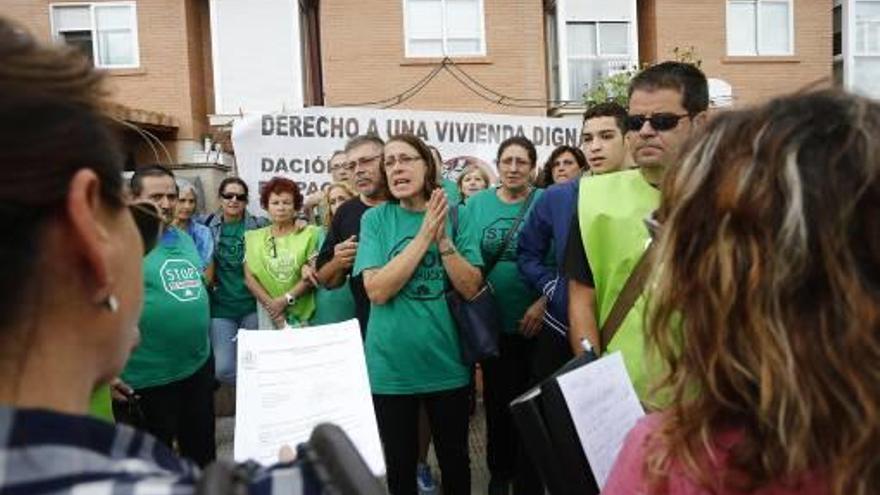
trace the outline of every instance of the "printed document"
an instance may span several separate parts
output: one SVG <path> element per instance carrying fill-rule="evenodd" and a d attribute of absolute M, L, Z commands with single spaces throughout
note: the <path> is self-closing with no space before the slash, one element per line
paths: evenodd
<path fill-rule="evenodd" d="M 384 476 L 385 467 L 372 400 L 360 331 L 356 320 L 329 325 L 294 329 L 259 331 L 243 330 L 238 332 L 236 408 L 234 455 L 236 461 L 254 460 L 264 465 L 277 463 L 280 448 L 286 444 L 296 451 L 297 445 L 307 441 L 314 427 L 321 423 L 334 423 L 345 431 L 375 475 Z"/>
<path fill-rule="evenodd" d="M 620 352 L 616 352 L 557 377 L 560 389 L 564 397 L 584 451 L 599 488 L 603 487 L 619 452 L 626 435 L 644 413 L 627 372 Z"/>

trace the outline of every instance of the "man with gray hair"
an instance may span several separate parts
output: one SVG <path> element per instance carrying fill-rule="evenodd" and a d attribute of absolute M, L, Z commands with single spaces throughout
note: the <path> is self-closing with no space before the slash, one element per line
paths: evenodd
<path fill-rule="evenodd" d="M 328 288 L 340 287 L 351 273 L 357 250 L 361 216 L 369 209 L 386 201 L 388 197 L 387 186 L 382 168 L 384 145 L 382 139 L 374 135 L 361 135 L 350 139 L 345 148 L 345 154 L 354 174 L 354 184 L 358 193 L 358 197 L 348 200 L 339 207 L 329 228 L 328 233 L 317 260 L 317 278 L 322 285 Z M 364 289 L 362 276 L 351 277 L 350 284 L 362 335 L 365 335 L 370 308 L 370 302 Z"/>

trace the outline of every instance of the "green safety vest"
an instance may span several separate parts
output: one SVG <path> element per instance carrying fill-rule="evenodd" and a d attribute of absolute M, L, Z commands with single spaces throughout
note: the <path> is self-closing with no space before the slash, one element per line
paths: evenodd
<path fill-rule="evenodd" d="M 650 236 L 644 221 L 659 205 L 660 192 L 646 181 L 638 169 L 582 178 L 579 188 L 578 217 L 582 240 L 589 265 L 593 275 L 599 328 L 603 325 L 628 278 L 650 241 Z M 627 370 L 640 398 L 644 399 L 647 391 L 647 375 L 644 363 L 644 337 L 643 333 L 645 306 L 644 295 L 637 300 L 608 346 L 607 352 L 621 351 Z"/>
<path fill-rule="evenodd" d="M 252 274 L 271 297 L 276 298 L 290 291 L 300 280 L 302 267 L 316 248 L 318 233 L 317 227 L 309 226 L 298 232 L 285 235 L 275 239 L 274 254 L 270 248 L 271 226 L 245 232 L 245 259 Z M 287 308 L 287 322 L 293 324 L 300 324 L 308 322 L 315 310 L 315 296 L 313 290 L 297 299 L 293 306 Z"/>

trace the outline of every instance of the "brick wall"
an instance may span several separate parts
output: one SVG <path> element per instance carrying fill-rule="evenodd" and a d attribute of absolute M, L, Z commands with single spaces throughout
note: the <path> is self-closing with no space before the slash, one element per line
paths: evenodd
<path fill-rule="evenodd" d="M 329 106 L 378 100 L 398 94 L 411 86 L 431 71 L 433 65 L 404 57 L 403 1 L 399 0 L 340 0 L 321 4 L 321 42 L 325 104 Z M 467 72 L 492 89 L 512 97 L 537 98 L 543 101 L 547 98 L 542 0 L 484 0 L 487 56 L 467 63 L 467 59 L 455 59 Z M 441 73 L 419 94 L 396 108 L 412 109 L 546 115 L 546 108 L 514 108 L 500 106 L 479 98 L 446 73 Z"/>
<path fill-rule="evenodd" d="M 201 31 L 207 11 L 205 0 L 138 0 L 137 7 L 140 65 L 137 69 L 108 70 L 108 84 L 113 100 L 128 107 L 164 113 L 176 117 L 180 124 L 177 135 L 165 144 L 178 161 L 187 161 L 190 140 L 198 140 L 207 127 L 207 113 L 204 50 L 210 50 Z M 41 41 L 51 41 L 49 4 L 70 2 L 70 0 L 0 0 L 3 4 L 2 15 L 7 16 L 24 25 Z"/>
<path fill-rule="evenodd" d="M 737 105 L 758 102 L 774 96 L 817 84 L 830 85 L 832 72 L 831 41 L 832 0 L 794 0 L 794 55 L 790 57 L 728 57 L 726 53 L 726 0 L 649 0 L 652 14 L 643 16 L 649 23 L 652 16 L 655 24 L 640 26 L 640 33 L 648 47 L 642 49 L 643 62 L 652 62 L 658 59 L 670 59 L 674 48 L 694 46 L 696 54 L 702 61 L 702 67 L 708 76 L 723 79 L 732 85 Z"/>

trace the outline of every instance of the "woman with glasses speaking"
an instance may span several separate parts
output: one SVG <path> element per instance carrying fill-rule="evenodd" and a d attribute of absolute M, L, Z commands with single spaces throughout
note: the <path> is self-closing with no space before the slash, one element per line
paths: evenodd
<path fill-rule="evenodd" d="M 412 135 L 398 135 L 390 138 L 384 148 L 384 174 L 392 196 L 391 200 L 364 213 L 361 223 L 362 236 L 358 247 L 353 273 L 363 275 L 364 286 L 371 305 L 365 346 L 366 358 L 380 435 L 384 446 L 389 492 L 394 495 L 415 495 L 417 491 L 418 429 L 419 411 L 423 404 L 427 412 L 441 473 L 444 492 L 458 495 L 471 493 L 468 440 L 470 370 L 461 360 L 457 331 L 445 297 L 449 286 L 468 300 L 478 293 L 483 280 L 477 267 L 482 264 L 476 239 L 472 237 L 464 219 L 455 234 L 447 218 L 449 204 L 436 179 L 438 171 L 430 150 L 420 139 Z"/>
<path fill-rule="evenodd" d="M 205 223 L 212 231 L 214 242 L 214 284 L 211 293 L 211 338 L 215 361 L 215 373 L 217 380 L 234 385 L 236 376 L 236 350 L 235 335 L 239 329 L 256 329 L 258 325 L 255 299 L 245 284 L 243 267 L 244 259 L 244 232 L 264 227 L 268 223 L 266 219 L 253 216 L 246 209 L 248 198 L 248 185 L 239 177 L 227 177 L 221 183 L 218 190 L 221 208 L 207 217 Z"/>
<path fill-rule="evenodd" d="M 316 251 L 319 231 L 317 227 L 311 225 L 299 226 L 295 220 L 303 204 L 303 197 L 296 183 L 288 179 L 274 176 L 261 190 L 260 204 L 269 214 L 272 225 L 245 233 L 245 262 L 244 269 L 245 283 L 258 302 L 259 325 L 260 329 L 282 328 L 288 325 L 300 326 L 306 324 L 315 310 L 314 288 L 308 279 L 301 277 L 302 268 Z"/>

